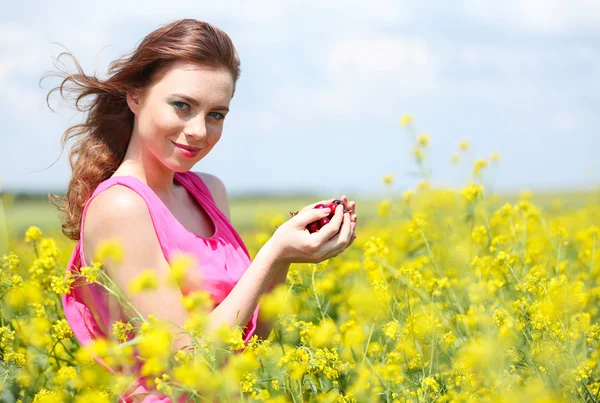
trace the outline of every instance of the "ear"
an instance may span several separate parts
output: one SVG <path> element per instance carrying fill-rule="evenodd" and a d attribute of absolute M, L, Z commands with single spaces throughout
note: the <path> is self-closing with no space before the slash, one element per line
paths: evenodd
<path fill-rule="evenodd" d="M 127 98 L 127 103 L 130 109 L 134 115 L 136 115 L 139 108 L 140 102 L 140 95 L 138 91 L 130 90 L 131 91 L 127 91 L 126 100 Z"/>

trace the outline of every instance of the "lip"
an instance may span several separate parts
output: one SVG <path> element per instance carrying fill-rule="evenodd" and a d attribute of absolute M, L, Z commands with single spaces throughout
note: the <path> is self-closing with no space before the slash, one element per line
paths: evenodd
<path fill-rule="evenodd" d="M 192 152 L 197 152 L 203 149 L 201 148 L 184 145 L 178 143 L 172 142 L 175 146 L 189 151 Z"/>

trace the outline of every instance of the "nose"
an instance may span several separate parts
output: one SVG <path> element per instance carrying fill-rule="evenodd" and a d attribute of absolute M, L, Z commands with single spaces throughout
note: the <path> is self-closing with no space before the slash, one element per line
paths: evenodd
<path fill-rule="evenodd" d="M 189 121 L 184 131 L 187 139 L 196 146 L 203 146 L 207 145 L 208 139 L 208 130 L 205 119 L 201 116 L 199 116 Z"/>

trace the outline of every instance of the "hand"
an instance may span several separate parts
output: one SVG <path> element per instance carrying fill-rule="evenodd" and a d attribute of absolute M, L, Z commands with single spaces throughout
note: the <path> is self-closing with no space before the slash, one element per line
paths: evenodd
<path fill-rule="evenodd" d="M 274 247 L 277 252 L 279 260 L 285 263 L 317 263 L 331 258 L 338 255 L 350 245 L 355 237 L 354 230 L 356 223 L 351 221 L 351 212 L 343 213 L 346 203 L 338 206 L 331 221 L 315 233 L 311 234 L 306 228 L 308 224 L 329 215 L 329 209 L 313 209 L 318 203 L 329 204 L 335 199 L 330 199 L 306 206 L 286 222 L 279 226 L 269 241 Z"/>
<path fill-rule="evenodd" d="M 341 199 L 346 210 L 350 211 L 350 218 L 351 220 L 354 224 L 353 231 L 355 227 L 357 220 L 357 216 L 355 210 L 356 204 L 353 200 L 349 202 L 347 196 L 343 195 Z M 349 246 L 353 243 L 356 238 L 356 234 L 354 233 L 351 241 L 349 245 L 347 246 Z"/>

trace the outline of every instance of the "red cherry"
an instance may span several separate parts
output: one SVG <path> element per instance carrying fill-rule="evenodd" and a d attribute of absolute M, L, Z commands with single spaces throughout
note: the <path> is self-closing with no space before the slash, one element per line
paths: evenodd
<path fill-rule="evenodd" d="M 320 219 L 318 223 L 319 223 L 319 229 L 321 228 L 330 222 L 330 219 L 328 217 L 324 217 Z"/>
<path fill-rule="evenodd" d="M 336 199 L 332 201 L 334 202 L 332 203 L 339 204 L 343 204 L 343 201 L 338 199 Z"/>
<path fill-rule="evenodd" d="M 331 209 L 330 210 L 329 218 L 332 218 L 334 216 L 337 206 L 337 204 L 335 203 L 331 203 L 327 206 Z"/>
<path fill-rule="evenodd" d="M 318 225 L 318 221 L 316 221 L 309 224 L 308 224 L 307 228 L 309 232 L 309 233 L 313 233 L 318 231 L 319 227 Z"/>
<path fill-rule="evenodd" d="M 312 208 L 316 209 L 320 209 L 325 208 L 328 206 L 326 205 L 321 203 L 316 205 Z"/>

